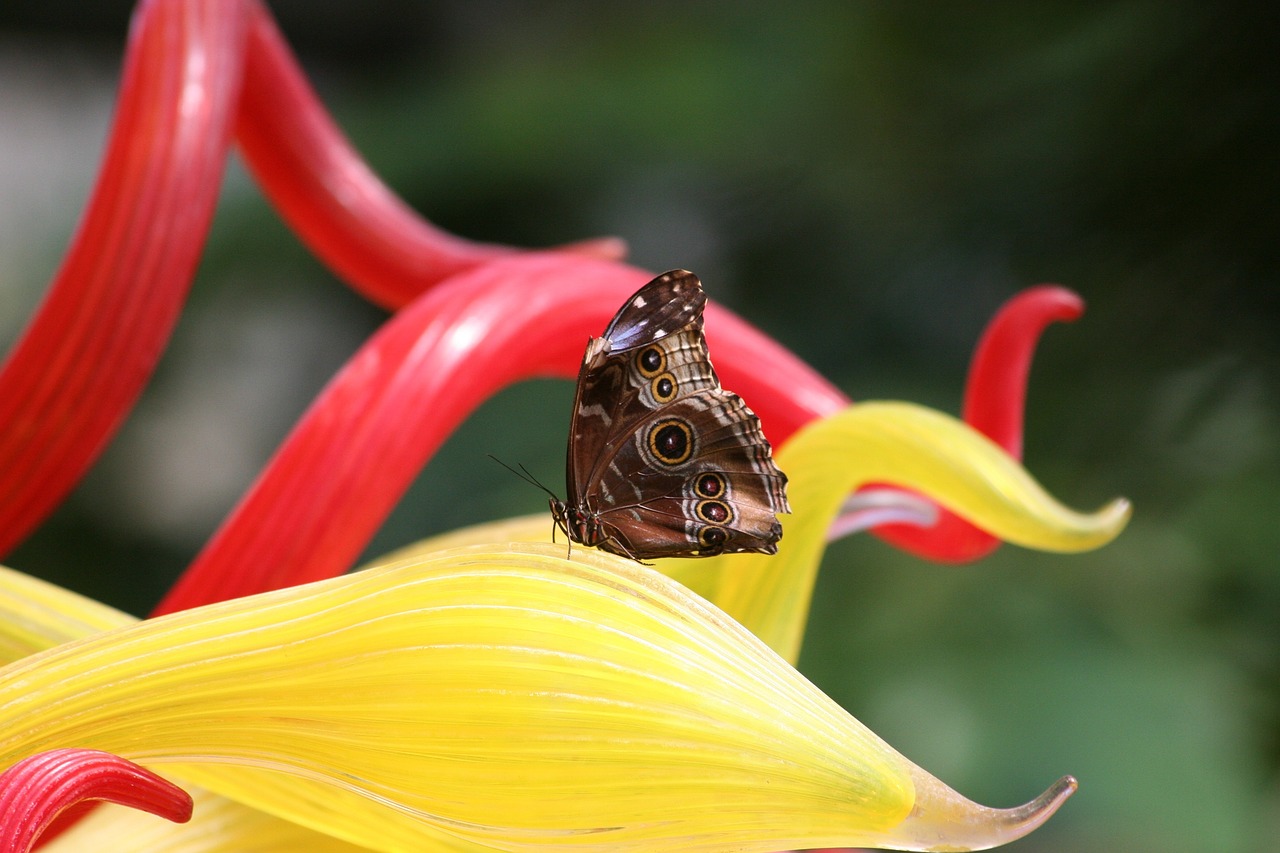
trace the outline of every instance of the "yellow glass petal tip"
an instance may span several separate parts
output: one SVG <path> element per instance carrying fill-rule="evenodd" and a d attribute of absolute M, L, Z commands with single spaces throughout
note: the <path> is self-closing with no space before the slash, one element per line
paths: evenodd
<path fill-rule="evenodd" d="M 1022 805 L 1005 809 L 990 808 L 970 801 L 919 768 L 912 766 L 912 774 L 916 792 L 916 801 L 910 813 L 900 824 L 871 844 L 892 849 L 941 853 L 984 850 L 1010 843 L 1032 832 L 1048 820 L 1077 789 L 1078 783 L 1073 776 L 1063 776 L 1036 798 Z"/>

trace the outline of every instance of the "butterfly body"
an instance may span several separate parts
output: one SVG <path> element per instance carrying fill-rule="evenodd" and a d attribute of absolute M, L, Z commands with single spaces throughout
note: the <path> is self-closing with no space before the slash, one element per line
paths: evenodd
<path fill-rule="evenodd" d="M 578 378 L 567 454 L 567 501 L 550 501 L 555 522 L 572 540 L 636 559 L 701 556 L 748 551 L 774 553 L 782 531 L 776 513 L 789 511 L 785 493 L 786 476 L 776 468 L 758 420 L 738 396 L 722 389 L 707 354 L 702 315 L 707 299 L 696 276 L 684 270 L 658 276 L 629 299 L 600 338 L 590 339 Z"/>

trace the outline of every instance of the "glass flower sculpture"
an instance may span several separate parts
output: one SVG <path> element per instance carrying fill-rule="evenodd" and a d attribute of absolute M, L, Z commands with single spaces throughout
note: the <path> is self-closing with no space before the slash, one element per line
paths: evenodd
<path fill-rule="evenodd" d="M 286 223 L 355 290 L 394 312 L 323 390 L 255 483 L 150 617 L 143 621 L 5 568 L 0 580 L 0 846 L 10 851 L 112 848 L 118 850 L 584 850 L 755 851 L 860 846 L 921 850 L 978 850 L 1018 838 L 1046 820 L 1076 787 L 1068 776 L 1025 805 L 1003 811 L 972 803 L 896 752 L 795 670 L 818 565 L 829 537 L 868 529 L 931 560 L 970 561 L 1004 541 L 1065 552 L 1094 548 L 1117 536 L 1129 513 L 1123 500 L 1086 515 L 1060 506 L 1018 464 L 1028 364 L 1042 328 L 1080 314 L 1080 300 L 1060 287 L 1032 288 L 1005 305 L 982 339 L 970 374 L 963 420 L 905 402 L 854 403 L 784 348 L 717 304 L 707 308 L 707 336 L 722 378 L 756 410 L 792 485 L 779 553 L 640 564 L 608 554 L 551 543 L 547 515 L 493 522 L 417 544 L 362 571 L 346 573 L 417 472 L 455 427 L 492 393 L 527 376 L 574 376 L 584 342 L 650 274 L 621 263 L 622 243 L 604 238 L 541 252 L 478 244 L 446 234 L 418 217 L 367 169 L 320 106 L 265 8 L 256 0 L 144 0 L 137 8 L 104 164 L 80 225 L 44 301 L 0 368 L 0 550 L 8 550 L 38 526 L 92 464 L 145 386 L 178 316 L 208 229 L 227 153 L 233 142 Z"/>

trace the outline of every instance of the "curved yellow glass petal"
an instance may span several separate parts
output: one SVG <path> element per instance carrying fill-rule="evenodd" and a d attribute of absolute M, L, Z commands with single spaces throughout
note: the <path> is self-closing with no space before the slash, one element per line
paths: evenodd
<path fill-rule="evenodd" d="M 217 604 L 93 635 L 22 659 L 0 669 L 0 765 L 53 746 L 95 746 L 152 765 L 171 761 L 184 777 L 300 823 L 375 849 L 467 849 L 450 836 L 514 850 L 549 847 L 594 850 L 769 850 L 874 844 L 911 849 L 975 849 L 1015 837 L 1056 808 L 1063 791 L 1023 810 L 984 812 L 906 761 L 726 615 L 654 571 L 619 558 L 577 549 L 568 563 L 561 546 L 531 545 L 494 551 L 469 548 L 280 592 Z"/>
<path fill-rule="evenodd" d="M 210 793 L 191 789 L 194 803 L 193 819 L 185 824 L 175 824 L 144 812 L 112 805 L 103 805 L 50 842 L 40 847 L 41 853 L 82 853 L 87 850 L 110 850 L 114 853 L 289 853 L 358 853 L 369 849 L 326 836 Z"/>
<path fill-rule="evenodd" d="M 119 853 L 276 853 L 293 850 L 320 853 L 354 853 L 368 848 L 358 847 L 197 788 L 176 779 L 192 796 L 195 804 L 192 820 L 180 825 L 141 811 L 105 803 L 41 848 L 44 853 L 56 853 L 108 848 Z M 49 583 L 0 566 L 0 665 L 56 645 L 136 623 L 136 618 Z"/>
<path fill-rule="evenodd" d="M 432 552 L 452 548 L 507 542 L 551 542 L 553 524 L 549 513 L 544 512 L 471 525 L 418 541 L 380 557 L 370 565 L 390 563 L 419 558 Z M 702 597 L 713 600 L 721 572 L 733 565 L 732 559 L 727 563 L 719 559 L 667 559 L 654 561 L 654 565 L 665 574 Z M 558 540 L 566 556 L 581 550 L 585 546 L 568 544 L 563 534 L 557 532 Z"/>
<path fill-rule="evenodd" d="M 16 660 L 58 644 L 85 637 L 95 633 L 132 624 L 137 619 L 122 612 L 49 583 L 0 566 L 0 665 Z"/>
<path fill-rule="evenodd" d="M 907 403 L 868 401 L 809 425 L 779 450 L 777 460 L 790 479 L 789 494 L 796 513 L 782 517 L 785 533 L 778 555 L 728 555 L 716 558 L 656 560 L 655 567 L 726 611 L 792 663 L 797 661 L 818 565 L 832 521 L 849 492 L 867 483 L 889 483 L 926 494 L 999 538 L 1041 551 L 1083 551 L 1106 544 L 1122 530 L 1130 514 L 1129 502 L 1117 499 L 1093 514 L 1080 514 L 1056 502 L 1015 459 L 964 423 L 938 411 Z M 438 549 L 491 542 L 547 542 L 552 528 L 546 513 L 470 526 L 420 542 L 388 555 L 382 562 L 420 556 Z"/>
<path fill-rule="evenodd" d="M 866 402 L 811 423 L 794 435 L 777 453 L 778 466 L 787 473 L 793 514 L 781 517 L 785 531 L 776 556 L 752 554 L 721 558 L 733 563 L 718 575 L 718 586 L 709 598 L 789 661 L 797 661 L 819 562 L 827 540 L 827 531 L 849 491 L 868 483 L 889 483 L 923 493 L 1001 539 L 1031 548 L 1050 551 L 1084 551 L 1107 543 L 1122 530 L 1131 512 L 1127 500 L 1115 500 L 1093 514 L 1078 513 L 1057 502 L 1006 452 L 960 420 L 926 407 L 896 402 Z"/>

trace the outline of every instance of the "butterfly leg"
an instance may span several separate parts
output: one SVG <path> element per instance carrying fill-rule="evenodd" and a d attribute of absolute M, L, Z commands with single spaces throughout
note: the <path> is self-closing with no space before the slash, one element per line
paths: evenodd
<path fill-rule="evenodd" d="M 654 564 L 646 562 L 640 558 L 619 538 L 615 535 L 611 534 L 598 541 L 596 544 L 604 550 L 623 556 L 643 566 L 652 567 Z M 605 543 L 611 543 L 612 547 L 604 548 Z"/>

